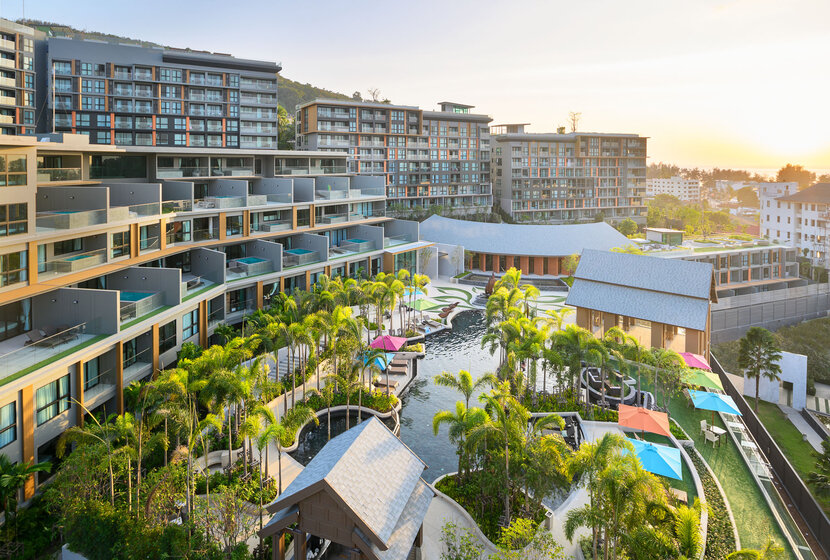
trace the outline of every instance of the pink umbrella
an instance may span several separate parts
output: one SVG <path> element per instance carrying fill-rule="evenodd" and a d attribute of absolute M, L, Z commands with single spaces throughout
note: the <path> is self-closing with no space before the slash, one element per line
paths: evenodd
<path fill-rule="evenodd" d="M 711 367 L 710 366 L 704 357 L 698 354 L 689 353 L 680 353 L 680 355 L 684 360 L 687 366 L 691 368 L 695 368 L 704 370 L 711 371 Z"/>
<path fill-rule="evenodd" d="M 383 335 L 375 339 L 371 344 L 371 348 L 380 349 L 393 352 L 397 351 L 406 344 L 407 340 L 406 338 Z"/>

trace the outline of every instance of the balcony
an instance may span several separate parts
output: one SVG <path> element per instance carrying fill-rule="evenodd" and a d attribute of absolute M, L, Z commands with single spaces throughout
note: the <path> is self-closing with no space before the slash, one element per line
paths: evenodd
<path fill-rule="evenodd" d="M 158 309 L 163 308 L 163 294 L 159 292 L 127 291 L 120 291 L 119 318 L 121 324 L 136 320 L 136 321 Z"/>
<path fill-rule="evenodd" d="M 190 200 L 167 200 L 161 202 L 161 208 L 162 214 L 185 212 L 190 212 L 193 208 L 193 202 Z"/>
<path fill-rule="evenodd" d="M 4 39 L 0 39 L 0 48 L 13 51 L 16 50 L 16 46 L 14 41 L 12 41 Z"/>
<path fill-rule="evenodd" d="M 152 81 L 152 72 L 144 70 L 140 70 L 136 69 L 135 72 L 135 79 L 145 81 Z"/>
<path fill-rule="evenodd" d="M 13 78 L 0 77 L 0 86 L 11 87 L 16 87 L 16 80 Z"/>
<path fill-rule="evenodd" d="M 16 61 L 5 58 L 0 58 L 0 67 L 14 69 L 15 67 L 15 62 Z"/>
<path fill-rule="evenodd" d="M 33 330 L 26 334 L 5 340 L 0 343 L 0 381 L 16 374 L 31 371 L 63 355 L 70 353 L 75 348 L 79 348 L 101 335 L 88 333 L 87 323 L 81 323 L 72 326 L 64 325 L 57 325 Z"/>
<path fill-rule="evenodd" d="M 102 248 L 86 252 L 79 252 L 47 258 L 41 265 L 44 269 L 39 272 L 40 276 L 65 274 L 72 273 L 87 269 L 105 263 L 107 259 L 106 249 Z"/>
<path fill-rule="evenodd" d="M 197 242 L 212 240 L 218 239 L 219 235 L 218 229 L 214 228 L 203 228 L 199 229 L 193 229 L 193 240 Z"/>
<path fill-rule="evenodd" d="M 308 249 L 296 248 L 283 251 L 283 269 L 307 265 L 322 261 L 321 260 L 319 253 Z"/>
<path fill-rule="evenodd" d="M 409 235 L 397 235 L 396 236 L 384 237 L 384 248 L 392 247 L 412 242 Z"/>
<path fill-rule="evenodd" d="M 98 209 L 100 210 L 78 211 L 58 211 L 38 212 L 36 216 L 36 230 L 39 232 L 57 230 L 62 230 L 77 229 L 106 223 L 108 218 L 106 209 Z"/>
<path fill-rule="evenodd" d="M 315 219 L 316 224 L 331 224 L 344 223 L 348 221 L 348 213 L 344 212 L 340 213 L 333 213 L 322 215 L 317 216 Z"/>
<path fill-rule="evenodd" d="M 116 79 L 127 80 L 131 80 L 132 76 L 130 72 L 126 71 L 115 71 L 114 75 Z"/>
<path fill-rule="evenodd" d="M 123 376 L 125 385 L 131 381 L 142 377 L 152 367 L 153 351 L 152 347 L 147 347 L 135 354 L 130 356 L 124 355 L 123 372 Z"/>
<path fill-rule="evenodd" d="M 228 260 L 226 275 L 227 281 L 232 281 L 268 273 L 274 271 L 273 263 L 269 260 L 258 257 L 245 257 L 243 258 Z"/>
<path fill-rule="evenodd" d="M 362 212 L 350 212 L 349 217 L 349 221 L 359 221 L 374 218 L 385 217 L 385 210 L 374 210 L 370 213 Z"/>
<path fill-rule="evenodd" d="M 159 179 L 170 178 L 198 177 L 209 177 L 208 167 L 204 166 L 195 166 L 193 167 L 183 166 L 181 167 L 157 167 L 157 176 Z"/>
<path fill-rule="evenodd" d="M 347 239 L 340 242 L 340 244 L 329 249 L 329 260 L 331 260 L 359 253 L 367 252 L 375 250 L 375 243 L 372 241 L 360 239 Z"/>
<path fill-rule="evenodd" d="M 315 190 L 315 199 L 324 200 L 343 200 L 349 198 L 349 191 L 343 190 Z"/>
<path fill-rule="evenodd" d="M 272 220 L 261 223 L 257 228 L 257 231 L 262 232 L 273 233 L 292 229 L 292 224 L 291 220 Z"/>
<path fill-rule="evenodd" d="M 0 105 L 2 105 L 13 106 L 17 104 L 15 96 L 0 96 Z"/>
<path fill-rule="evenodd" d="M 217 285 L 204 277 L 197 274 L 189 273 L 182 273 L 181 292 L 181 297 L 182 301 L 189 297 L 207 290 L 208 289 Z"/>

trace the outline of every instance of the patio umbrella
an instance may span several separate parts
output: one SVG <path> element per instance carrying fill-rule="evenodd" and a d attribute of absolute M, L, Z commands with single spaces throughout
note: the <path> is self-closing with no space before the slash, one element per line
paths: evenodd
<path fill-rule="evenodd" d="M 383 350 L 395 352 L 397 351 L 406 344 L 407 340 L 406 338 L 390 336 L 388 335 L 383 335 L 376 338 L 371 344 L 371 348 L 381 349 Z"/>
<path fill-rule="evenodd" d="M 676 448 L 644 441 L 636 440 L 630 440 L 634 448 L 634 453 L 641 463 L 644 470 L 658 475 L 680 480 L 682 480 L 682 467 L 680 450 Z"/>
<path fill-rule="evenodd" d="M 395 353 L 386 353 L 380 356 L 376 356 L 373 361 L 381 371 L 385 370 L 391 362 L 395 355 Z M 370 359 L 367 355 L 364 359 L 364 364 L 369 363 Z"/>
<path fill-rule="evenodd" d="M 690 390 L 689 393 L 696 409 L 707 410 L 712 411 L 712 423 L 714 423 L 714 412 L 722 412 L 740 416 L 741 414 L 737 406 L 732 398 L 724 394 L 702 391 Z"/>
<path fill-rule="evenodd" d="M 426 294 L 419 288 L 414 288 L 414 296 L 417 297 L 425 296 Z M 411 287 L 406 287 L 404 291 L 404 295 L 407 297 L 413 295 L 413 288 Z"/>
<path fill-rule="evenodd" d="M 682 381 L 684 384 L 720 390 L 723 391 L 723 386 L 719 378 L 715 373 L 698 369 L 688 369 L 683 375 Z"/>
<path fill-rule="evenodd" d="M 620 404 L 618 408 L 618 425 L 667 436 L 671 435 L 668 416 L 666 413 L 651 410 L 640 407 L 631 406 Z"/>
<path fill-rule="evenodd" d="M 688 353 L 685 352 L 680 354 L 683 359 L 688 367 L 711 371 L 711 367 L 707 361 L 704 357 L 698 354 Z"/>
<path fill-rule="evenodd" d="M 421 311 L 427 310 L 438 306 L 438 305 L 425 299 L 417 299 L 412 302 L 405 302 L 404 305 L 414 310 Z"/>

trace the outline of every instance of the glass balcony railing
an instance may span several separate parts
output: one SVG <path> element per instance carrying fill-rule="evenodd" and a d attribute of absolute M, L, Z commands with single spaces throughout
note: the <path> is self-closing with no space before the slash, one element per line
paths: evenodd
<path fill-rule="evenodd" d="M 384 248 L 386 248 L 411 242 L 410 236 L 405 234 L 393 236 L 384 237 Z"/>
<path fill-rule="evenodd" d="M 125 355 L 123 365 L 123 375 L 125 382 L 131 380 L 139 375 L 147 369 L 152 364 L 153 354 L 153 350 L 150 346 L 132 355 Z"/>
<path fill-rule="evenodd" d="M 304 249 L 292 249 L 283 253 L 283 268 L 288 268 L 306 265 L 318 262 L 321 260 L 318 252 Z"/>
<path fill-rule="evenodd" d="M 39 276 L 73 273 L 105 263 L 107 259 L 106 250 L 102 248 L 86 252 L 80 252 L 48 258 L 39 264 Z"/>
<path fill-rule="evenodd" d="M 315 220 L 317 224 L 330 224 L 343 223 L 348 221 L 348 213 L 342 212 L 344 213 L 334 213 L 318 216 L 317 216 Z"/>
<path fill-rule="evenodd" d="M 170 200 L 166 201 L 162 201 L 161 206 L 162 212 L 163 214 L 181 212 L 190 212 L 193 208 L 193 202 L 190 200 Z"/>
<path fill-rule="evenodd" d="M 90 333 L 87 323 L 80 323 L 71 326 L 58 324 L 54 326 L 33 329 L 28 333 L 3 341 L 2 352 L 0 356 L 0 380 L 53 359 L 97 336 Z"/>
<path fill-rule="evenodd" d="M 155 293 L 134 291 L 126 292 L 122 291 L 119 310 L 120 323 L 131 321 L 146 315 L 161 307 L 163 302 L 163 295 L 160 293 Z M 129 296 L 130 300 L 126 300 Z"/>
<path fill-rule="evenodd" d="M 37 168 L 37 179 L 39 183 L 66 181 L 76 181 L 81 179 L 81 168 Z"/>
<path fill-rule="evenodd" d="M 39 231 L 76 229 L 96 225 L 107 223 L 107 210 L 103 209 L 98 210 L 81 211 L 73 212 L 69 211 L 51 212 L 39 212 L 36 217 L 36 229 Z"/>
<path fill-rule="evenodd" d="M 292 229 L 292 224 L 291 220 L 273 220 L 265 222 L 258 225 L 256 231 L 273 233 L 275 232 L 284 231 Z"/>
<path fill-rule="evenodd" d="M 157 170 L 157 178 L 171 178 L 194 177 L 209 177 L 208 167 L 197 166 L 199 167 L 159 167 Z"/>
<path fill-rule="evenodd" d="M 199 242 L 197 241 L 202 241 L 213 240 L 218 239 L 219 235 L 219 229 L 194 229 L 193 234 L 193 240 Z"/>
<path fill-rule="evenodd" d="M 160 236 L 148 236 L 139 240 L 139 250 L 143 252 L 146 251 L 151 251 L 160 249 Z"/>

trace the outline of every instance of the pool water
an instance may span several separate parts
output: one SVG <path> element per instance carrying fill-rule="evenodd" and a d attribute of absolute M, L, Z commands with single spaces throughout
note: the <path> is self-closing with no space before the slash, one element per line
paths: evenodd
<path fill-rule="evenodd" d="M 91 257 L 91 255 L 76 255 L 78 256 L 74 256 L 66 258 L 67 261 L 75 261 Z"/>
<path fill-rule="evenodd" d="M 315 426 L 311 424 L 305 427 L 300 435 L 297 450 L 290 452 L 292 456 L 305 467 L 328 441 L 328 428 L 327 424 L 328 418 L 327 414 L 323 414 L 319 419 L 319 425 Z M 331 417 L 331 434 L 332 438 L 346 431 L 346 413 L 342 412 L 332 412 Z M 359 424 L 357 413 L 353 411 L 350 414 L 350 429 Z M 391 429 L 395 422 L 390 418 L 381 420 Z M 372 416 L 365 413 L 360 416 L 363 422 Z"/>
<path fill-rule="evenodd" d="M 297 248 L 295 249 L 291 249 L 284 251 L 287 253 L 297 255 L 302 255 L 312 253 L 313 251 L 307 249 Z"/>
<path fill-rule="evenodd" d="M 143 292 L 136 292 L 122 291 L 120 296 L 121 302 L 136 302 L 144 299 L 151 296 L 151 293 Z"/>
<path fill-rule="evenodd" d="M 347 243 L 349 242 L 359 244 L 366 243 L 367 241 L 368 240 L 360 239 L 347 239 L 343 241 Z"/>
<path fill-rule="evenodd" d="M 266 261 L 264 259 L 256 257 L 246 257 L 244 258 L 237 259 L 237 261 L 242 263 L 245 264 L 253 264 Z"/>

